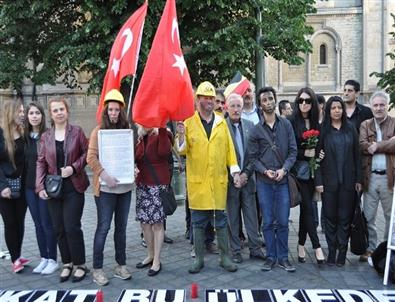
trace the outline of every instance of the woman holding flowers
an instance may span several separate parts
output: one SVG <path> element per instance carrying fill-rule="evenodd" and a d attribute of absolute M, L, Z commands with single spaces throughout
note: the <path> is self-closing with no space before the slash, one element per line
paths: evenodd
<path fill-rule="evenodd" d="M 356 191 L 360 191 L 361 187 L 361 173 L 360 156 L 358 136 L 356 129 L 348 122 L 344 102 L 339 96 L 334 96 L 329 99 L 325 108 L 325 112 L 319 144 L 319 149 L 324 151 L 325 156 L 316 172 L 316 179 L 317 191 L 322 192 L 323 207 L 323 211 L 325 219 L 325 234 L 328 246 L 328 251 L 327 264 L 332 265 L 343 266 L 345 263 L 350 233 L 350 227 L 354 211 Z"/>
<path fill-rule="evenodd" d="M 299 90 L 295 100 L 296 106 L 291 121 L 295 134 L 298 149 L 297 160 L 293 169 L 296 176 L 298 177 L 302 199 L 300 206 L 299 231 L 298 236 L 298 244 L 297 249 L 299 262 L 304 263 L 306 260 L 305 244 L 308 234 L 312 243 L 313 248 L 315 251 L 315 257 L 318 264 L 322 264 L 325 258 L 318 237 L 314 219 L 313 197 L 315 189 L 314 178 L 315 171 L 318 165 L 316 158 L 316 154 L 315 149 L 318 142 L 319 128 L 320 130 L 319 119 L 319 111 L 317 98 L 313 90 L 307 87 Z"/>

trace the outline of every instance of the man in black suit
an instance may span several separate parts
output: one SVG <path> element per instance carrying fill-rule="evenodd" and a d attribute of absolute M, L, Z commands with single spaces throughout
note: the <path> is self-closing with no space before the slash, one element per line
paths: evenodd
<path fill-rule="evenodd" d="M 241 218 L 240 209 L 241 208 L 246 229 L 249 240 L 248 241 L 250 252 L 250 258 L 266 259 L 261 247 L 262 243 L 259 236 L 258 230 L 257 209 L 255 196 L 256 186 L 255 173 L 252 166 L 252 162 L 249 160 L 247 152 L 249 137 L 254 125 L 251 121 L 241 118 L 241 114 L 243 107 L 243 98 L 237 94 L 230 94 L 226 100 L 228 116 L 226 120 L 233 142 L 239 166 L 241 170 L 239 183 L 235 185 L 233 182 L 229 181 L 228 185 L 227 204 L 229 234 L 232 253 L 232 260 L 237 263 L 241 263 L 243 260 L 241 253 L 242 246 L 239 234 L 239 226 Z"/>

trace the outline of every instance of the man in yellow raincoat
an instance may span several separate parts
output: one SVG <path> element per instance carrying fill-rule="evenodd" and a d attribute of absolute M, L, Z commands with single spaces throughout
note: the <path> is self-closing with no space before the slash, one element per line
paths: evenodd
<path fill-rule="evenodd" d="M 234 178 L 235 186 L 240 184 L 239 174 L 240 170 L 237 164 L 237 160 L 231 136 L 225 120 L 220 116 L 214 113 L 214 106 L 216 94 L 214 86 L 207 81 L 200 84 L 196 90 L 197 104 L 197 110 L 193 116 L 187 119 L 184 123 L 177 126 L 177 134 L 175 144 L 178 151 L 181 155 L 186 155 L 187 161 L 186 165 L 189 206 L 191 213 L 196 258 L 188 272 L 197 273 L 204 267 L 204 253 L 205 227 L 210 222 L 215 227 L 220 255 L 220 265 L 228 271 L 233 272 L 237 270 L 237 266 L 233 264 L 228 255 L 227 217 L 225 212 L 228 180 L 228 169 Z"/>

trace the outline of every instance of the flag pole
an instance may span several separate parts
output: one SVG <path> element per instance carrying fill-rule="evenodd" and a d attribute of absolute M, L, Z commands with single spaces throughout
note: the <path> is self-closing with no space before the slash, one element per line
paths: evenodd
<path fill-rule="evenodd" d="M 128 103 L 127 114 L 128 119 L 130 119 L 130 113 L 131 105 L 132 95 L 134 87 L 134 84 L 136 76 L 135 73 L 132 78 L 131 88 L 130 91 Z"/>

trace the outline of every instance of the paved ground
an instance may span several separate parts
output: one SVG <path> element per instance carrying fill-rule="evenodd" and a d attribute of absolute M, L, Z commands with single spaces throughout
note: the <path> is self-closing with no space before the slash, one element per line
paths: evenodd
<path fill-rule="evenodd" d="M 291 216 L 289 243 L 290 251 L 290 260 L 296 265 L 297 271 L 293 273 L 288 273 L 277 267 L 272 272 L 261 272 L 262 261 L 248 259 L 248 249 L 243 249 L 243 257 L 245 261 L 239 265 L 239 270 L 235 273 L 228 273 L 218 266 L 218 257 L 214 255 L 207 255 L 205 268 L 199 274 L 193 275 L 188 274 L 187 270 L 191 262 L 190 254 L 191 246 L 184 237 L 185 227 L 183 203 L 179 207 L 174 216 L 169 217 L 167 235 L 174 239 L 174 244 L 164 244 L 162 255 L 163 270 L 155 277 L 147 277 L 147 270 L 137 270 L 134 265 L 146 256 L 146 249 L 140 245 L 140 230 L 139 225 L 135 220 L 134 203 L 133 201 L 129 221 L 127 236 L 127 264 L 133 275 L 132 280 L 125 281 L 112 277 L 112 270 L 115 264 L 112 237 L 110 232 L 105 249 L 105 270 L 110 279 L 110 284 L 103 288 L 105 301 L 116 301 L 123 289 L 185 289 L 188 301 L 191 283 L 197 283 L 199 290 L 199 298 L 193 301 L 204 301 L 204 288 L 245 288 L 296 289 L 300 288 L 311 289 L 334 288 L 363 289 L 383 289 L 382 280 L 368 264 L 358 262 L 358 257 L 349 253 L 346 264 L 343 268 L 325 266 L 318 267 L 314 259 L 314 253 L 310 243 L 306 244 L 308 255 L 306 263 L 302 264 L 298 263 L 296 251 L 298 222 L 298 209 L 292 209 Z M 32 221 L 29 212 L 26 218 L 26 230 L 23 248 L 23 255 L 33 260 L 32 265 L 19 274 L 12 274 L 10 260 L 0 259 L 0 288 L 9 290 L 36 289 L 97 289 L 98 287 L 92 280 L 91 273 L 86 279 L 79 283 L 58 283 L 58 274 L 46 276 L 32 274 L 32 270 L 39 261 L 39 255 Z M 92 251 L 93 239 L 96 223 L 96 211 L 91 191 L 86 196 L 86 201 L 83 218 L 83 227 L 85 239 L 88 267 L 92 268 Z M 2 225 L 0 221 L 0 248 L 5 249 Z M 383 218 L 379 212 L 379 237 L 382 238 Z M 325 239 L 319 227 L 321 243 L 325 252 L 327 251 Z M 386 287 L 394 289 L 393 285 Z"/>

